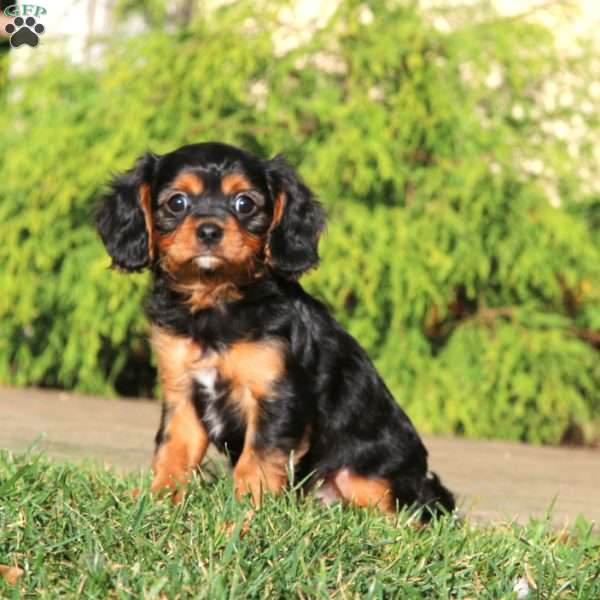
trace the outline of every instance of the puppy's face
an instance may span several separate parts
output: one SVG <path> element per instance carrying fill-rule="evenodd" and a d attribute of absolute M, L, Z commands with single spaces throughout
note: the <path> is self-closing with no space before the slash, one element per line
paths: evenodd
<path fill-rule="evenodd" d="M 265 161 L 234 147 L 216 142 L 186 146 L 163 156 L 148 154 L 139 159 L 134 168 L 112 181 L 112 190 L 103 197 L 97 215 L 97 227 L 115 266 L 127 271 L 135 271 L 149 266 L 166 272 L 175 286 L 184 289 L 216 281 L 243 285 L 271 270 L 285 277 L 296 277 L 316 264 L 318 237 L 324 225 L 324 217 L 319 204 L 297 175 L 281 158 Z"/>
<path fill-rule="evenodd" d="M 156 255 L 160 267 L 181 283 L 192 283 L 199 278 L 215 275 L 228 276 L 235 284 L 251 280 L 264 260 L 268 229 L 275 224 L 277 206 L 285 200 L 272 196 L 265 171 L 258 160 L 229 148 L 202 146 L 182 149 L 164 157 L 158 164 L 153 183 L 144 193 L 151 197 L 142 204 L 151 235 L 151 252 Z"/>

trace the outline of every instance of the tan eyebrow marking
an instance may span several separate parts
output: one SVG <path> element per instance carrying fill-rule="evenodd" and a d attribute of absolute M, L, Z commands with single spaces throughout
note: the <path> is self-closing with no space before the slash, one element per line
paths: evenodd
<path fill-rule="evenodd" d="M 201 177 L 194 173 L 188 172 L 184 172 L 173 180 L 169 187 L 195 195 L 201 194 L 204 189 L 204 183 Z"/>
<path fill-rule="evenodd" d="M 238 173 L 234 173 L 224 176 L 221 182 L 221 191 L 226 195 L 230 195 L 243 190 L 248 190 L 253 187 L 251 183 L 244 175 Z"/>

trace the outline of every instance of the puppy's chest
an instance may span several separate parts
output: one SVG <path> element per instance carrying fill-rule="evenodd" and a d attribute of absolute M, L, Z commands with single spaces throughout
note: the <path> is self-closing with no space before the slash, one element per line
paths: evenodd
<path fill-rule="evenodd" d="M 208 352 L 197 363 L 192 365 L 191 375 L 193 382 L 193 399 L 211 441 L 222 449 L 228 449 L 233 452 L 243 444 L 243 439 L 246 428 L 256 426 L 261 403 L 273 401 L 274 385 L 283 375 L 283 353 L 280 343 L 271 340 L 258 342 L 238 342 L 220 353 Z"/>
<path fill-rule="evenodd" d="M 227 435 L 232 430 L 245 426 L 246 416 L 233 401 L 229 382 L 223 381 L 217 368 L 208 366 L 197 369 L 191 372 L 192 382 L 192 400 L 211 440 L 215 442 L 221 442 L 223 437 L 232 437 Z"/>
<path fill-rule="evenodd" d="M 173 336 L 160 331 L 153 336 L 167 403 L 169 402 L 169 390 L 182 384 L 186 387 L 212 441 L 220 446 L 229 442 L 228 438 L 242 436 L 247 426 L 256 426 L 261 403 L 274 401 L 276 383 L 285 376 L 285 347 L 281 340 L 271 339 L 252 341 L 239 341 L 228 346 L 220 351 L 204 350 L 200 344 L 188 338 Z"/>

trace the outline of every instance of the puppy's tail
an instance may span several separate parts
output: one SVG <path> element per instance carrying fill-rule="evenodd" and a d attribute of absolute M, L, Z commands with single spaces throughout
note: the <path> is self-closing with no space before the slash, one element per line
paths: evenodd
<path fill-rule="evenodd" d="M 419 498 L 419 502 L 423 507 L 422 517 L 423 521 L 428 521 L 435 515 L 439 515 L 452 512 L 455 508 L 455 500 L 453 495 L 441 482 L 438 476 L 434 473 L 428 473 L 423 481 Z"/>

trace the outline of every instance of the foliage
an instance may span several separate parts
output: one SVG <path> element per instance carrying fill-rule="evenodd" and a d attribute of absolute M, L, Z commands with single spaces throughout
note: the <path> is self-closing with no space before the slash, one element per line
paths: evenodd
<path fill-rule="evenodd" d="M 592 526 L 580 517 L 570 533 L 553 531 L 549 518 L 521 526 L 510 522 L 478 527 L 449 516 L 419 530 L 409 514 L 401 513 L 393 519 L 365 509 L 325 508 L 311 498 L 300 501 L 293 491 L 277 500 L 268 496 L 244 537 L 239 535 L 249 506 L 232 501 L 230 481 L 194 482 L 185 501 L 178 507 L 149 498 L 147 478 L 133 475 L 123 478 L 98 467 L 77 468 L 70 464 L 54 465 L 39 455 L 13 456 L 0 450 L 0 564 L 18 564 L 25 573 L 14 587 L 0 581 L 0 597 L 166 598 L 438 598 L 515 598 L 513 590 L 518 580 L 528 580 L 532 598 L 597 598 L 600 594 L 598 555 L 600 540 L 592 534 Z M 142 494 L 135 500 L 128 491 L 142 479 Z"/>
<path fill-rule="evenodd" d="M 0 290 L 0 382 L 66 387 L 97 393 L 150 394 L 155 386 L 141 307 L 147 276 L 125 276 L 107 270 L 108 260 L 90 224 L 94 201 L 112 173 L 128 168 L 147 147 L 162 153 L 185 143 L 213 139 L 238 144 L 265 157 L 283 151 L 327 205 L 330 226 L 322 241 L 322 266 L 304 280 L 308 288 L 324 300 L 370 353 L 389 385 L 420 429 L 557 443 L 568 428 L 580 428 L 589 439 L 599 435 L 600 391 L 600 248 L 596 215 L 599 195 L 590 172 L 599 117 L 587 110 L 585 84 L 592 60 L 565 58 L 556 51 L 550 31 L 525 19 L 500 19 L 484 1 L 474 6 L 467 24 L 448 12 L 449 31 L 433 27 L 432 16 L 411 2 L 343 1 L 331 19 L 308 39 L 287 29 L 279 3 L 232 3 L 208 12 L 197 11 L 186 28 L 162 27 L 164 3 L 152 0 L 149 32 L 110 40 L 97 63 L 74 66 L 58 55 L 30 74 L 13 78 L 1 106 L 7 127 L 0 134 Z M 548 84 L 568 67 L 571 103 L 545 106 Z M 575 147 L 566 147 L 560 122 L 584 122 Z M 121 11 L 134 10 L 139 3 L 123 0 Z"/>

